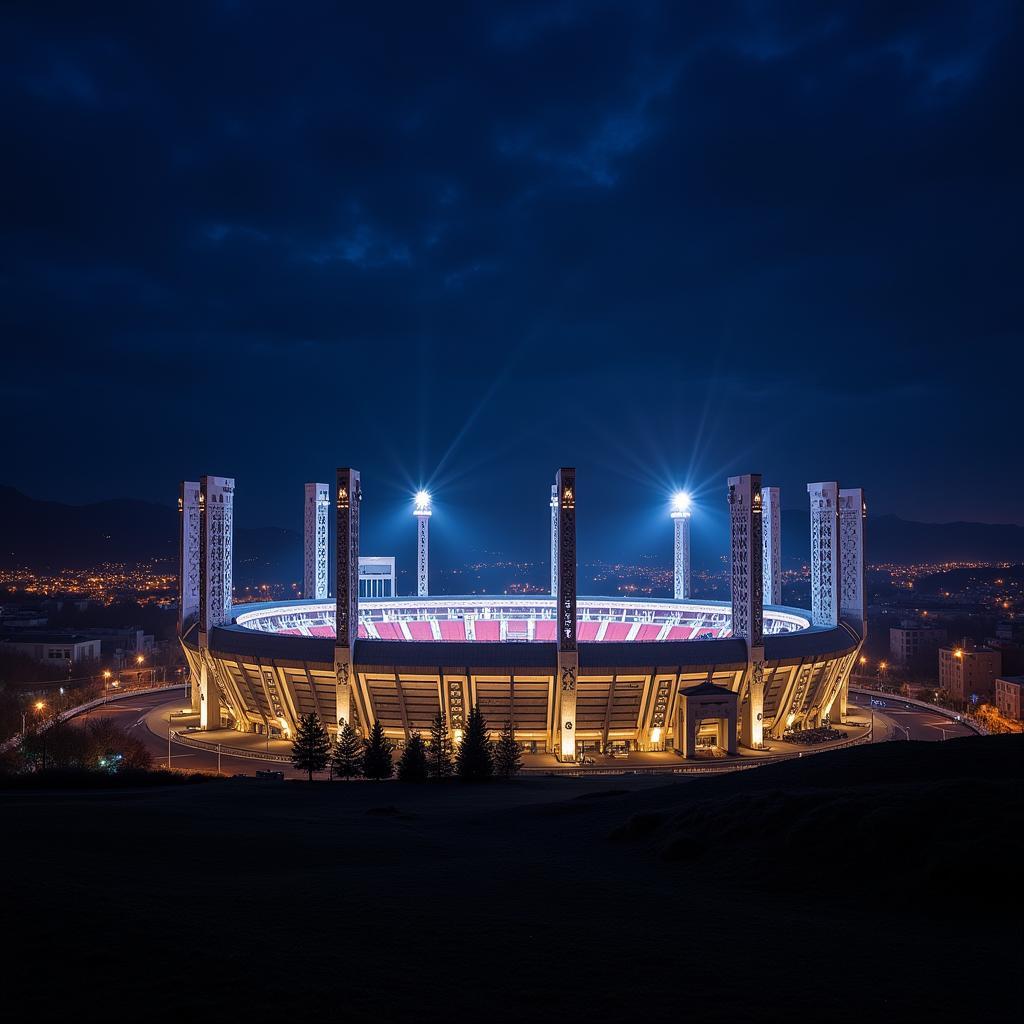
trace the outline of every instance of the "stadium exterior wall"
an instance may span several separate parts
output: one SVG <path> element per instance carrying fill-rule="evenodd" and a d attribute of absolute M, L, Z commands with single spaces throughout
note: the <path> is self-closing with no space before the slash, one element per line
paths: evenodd
<path fill-rule="evenodd" d="M 455 726 L 468 706 L 478 705 L 495 732 L 507 718 L 515 723 L 517 737 L 533 749 L 555 751 L 558 743 L 555 667 L 557 646 L 552 642 L 420 642 L 356 639 L 353 654 L 353 722 L 363 734 L 379 719 L 388 736 L 401 743 L 415 732 L 426 733 L 439 708 Z M 745 697 L 746 650 L 740 638 L 681 641 L 580 643 L 575 737 L 582 750 L 624 743 L 637 750 L 671 750 L 676 744 L 680 690 L 709 680 Z M 226 723 L 237 729 L 293 737 L 300 715 L 315 712 L 333 733 L 337 722 L 334 640 L 328 637 L 279 635 L 236 625 L 241 608 L 236 608 L 231 624 L 212 629 L 207 654 L 223 699 Z M 765 687 L 763 716 L 766 738 L 779 738 L 787 728 L 812 728 L 838 713 L 861 642 L 856 625 L 842 621 L 837 626 L 781 632 L 765 637 Z M 198 671 L 200 655 L 195 629 L 182 639 L 192 671 Z"/>

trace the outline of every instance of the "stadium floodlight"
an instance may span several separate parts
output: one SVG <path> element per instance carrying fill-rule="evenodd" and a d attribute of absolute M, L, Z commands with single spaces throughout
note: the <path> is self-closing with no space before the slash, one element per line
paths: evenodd
<path fill-rule="evenodd" d="M 690 514 L 692 502 L 690 495 L 684 491 L 679 491 L 673 496 L 671 514 L 672 518 L 678 518 Z"/>
<path fill-rule="evenodd" d="M 419 490 L 415 496 L 413 513 L 417 520 L 417 595 L 421 597 L 428 597 L 429 529 L 429 519 L 431 515 L 431 496 L 427 490 Z"/>
<path fill-rule="evenodd" d="M 674 522 L 674 596 L 677 600 L 689 598 L 692 594 L 691 577 L 690 543 L 691 497 L 686 491 L 677 491 L 673 497 L 670 515 Z"/>
<path fill-rule="evenodd" d="M 428 491 L 421 490 L 416 493 L 414 501 L 414 515 L 421 516 L 419 515 L 427 516 L 431 515 L 431 497 Z"/>

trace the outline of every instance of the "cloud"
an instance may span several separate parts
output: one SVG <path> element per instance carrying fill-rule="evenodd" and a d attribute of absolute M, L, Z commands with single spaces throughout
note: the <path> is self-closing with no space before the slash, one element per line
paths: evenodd
<path fill-rule="evenodd" d="M 462 445 L 478 445 L 527 414 L 575 445 L 578 423 L 618 422 L 622 407 L 668 419 L 676 447 L 701 428 L 696 411 L 727 400 L 727 418 L 705 460 L 720 465 L 784 405 L 797 403 L 802 419 L 777 431 L 776 445 L 799 459 L 808 418 L 823 422 L 860 400 L 870 409 L 861 445 L 883 445 L 893 430 L 928 421 L 933 450 L 962 446 L 955 421 L 934 423 L 934 408 L 965 375 L 1004 370 L 962 398 L 964 417 L 984 417 L 994 430 L 977 477 L 1008 460 L 1011 371 L 1020 371 L 1021 312 L 1015 275 L 1021 220 L 1019 9 L 1004 3 L 901 5 L 569 3 L 473 7 L 446 18 L 425 5 L 341 15 L 332 5 L 307 5 L 299 17 L 238 4 L 165 11 L 145 6 L 6 10 L 0 78 L 11 100 L 0 115 L 6 146 L 0 315 L 8 373 L 55 380 L 69 412 L 100 447 L 106 435 L 88 419 L 93 397 L 74 386 L 76 372 L 122 400 L 126 414 L 179 409 L 146 437 L 151 446 L 179 445 L 174 427 L 207 392 L 205 366 L 238 402 L 206 403 L 209 431 L 228 437 L 258 404 L 267 423 L 345 378 L 349 420 L 378 423 L 382 391 L 388 394 L 386 423 L 368 433 L 366 459 L 383 458 L 375 433 L 414 438 L 426 461 L 441 456 L 516 352 L 516 370 L 476 417 Z M 336 402 L 314 401 L 311 458 L 334 460 Z M 30 490 L 34 473 L 60 432 L 33 438 L 21 469 Z M 628 424 L 619 443 L 646 451 L 647 436 Z M 512 461 L 547 458 L 555 443 L 523 450 Z M 0 427 L 15 431 L 23 410 L 7 406 Z M 273 432 L 260 464 L 285 457 Z M 879 463 L 878 486 L 905 486 Z"/>

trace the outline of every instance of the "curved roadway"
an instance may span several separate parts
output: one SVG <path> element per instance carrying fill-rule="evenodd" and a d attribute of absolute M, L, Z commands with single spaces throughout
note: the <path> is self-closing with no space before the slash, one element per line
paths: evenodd
<path fill-rule="evenodd" d="M 113 720 L 128 733 L 143 742 L 152 755 L 154 767 L 166 767 L 168 762 L 167 715 L 172 712 L 188 710 L 184 692 L 174 697 L 166 691 L 128 697 L 82 713 L 78 718 L 104 718 Z M 876 741 L 901 740 L 936 741 L 975 734 L 966 725 L 928 710 L 908 704 L 897 697 L 874 698 L 878 703 L 871 705 L 867 694 L 851 694 L 850 705 L 865 717 L 873 715 Z M 188 746 L 172 740 L 170 750 L 170 766 L 175 769 L 216 773 L 218 769 L 218 753 Z M 282 770 L 287 777 L 303 777 L 288 764 L 236 756 L 226 747 L 222 750 L 219 767 L 222 773 L 228 775 L 253 775 L 260 770 Z"/>
<path fill-rule="evenodd" d="M 892 740 L 939 741 L 952 738 L 977 735 L 968 725 L 935 712 L 908 703 L 895 696 L 871 697 L 865 694 L 851 692 L 849 704 L 864 715 L 873 714 L 876 742 Z"/>
<path fill-rule="evenodd" d="M 154 767 L 166 767 L 168 763 L 168 746 L 166 728 L 168 712 L 189 709 L 184 689 L 180 695 L 172 696 L 167 691 L 124 698 L 76 715 L 76 720 L 91 718 L 111 720 L 135 738 L 143 742 L 152 755 Z M 175 769 L 216 773 L 218 769 L 218 756 L 216 752 L 199 749 L 172 741 L 170 751 L 170 767 Z M 303 777 L 288 764 L 255 760 L 232 755 L 227 747 L 221 753 L 220 770 L 225 775 L 253 775 L 260 770 L 282 770 L 287 777 Z"/>

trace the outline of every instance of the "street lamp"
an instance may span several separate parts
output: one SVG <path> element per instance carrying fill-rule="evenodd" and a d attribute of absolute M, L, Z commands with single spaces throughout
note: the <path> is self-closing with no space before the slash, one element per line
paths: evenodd
<path fill-rule="evenodd" d="M 42 712 L 45 707 L 45 703 L 40 700 L 33 705 L 33 709 L 37 714 Z M 22 713 L 22 736 L 25 735 L 27 727 L 27 716 L 25 712 Z"/>

